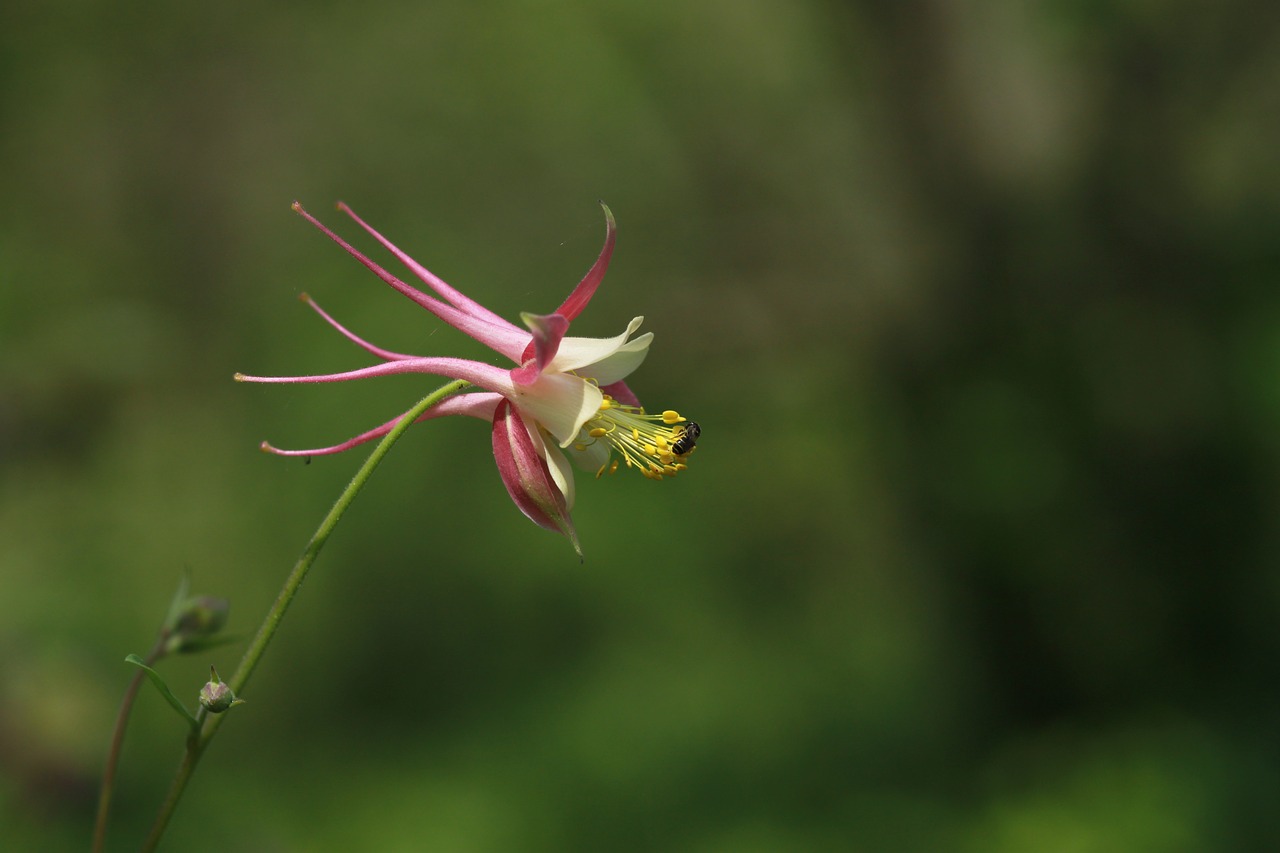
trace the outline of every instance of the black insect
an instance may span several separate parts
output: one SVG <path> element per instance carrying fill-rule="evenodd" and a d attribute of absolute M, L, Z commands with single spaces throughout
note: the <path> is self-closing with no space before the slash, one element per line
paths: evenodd
<path fill-rule="evenodd" d="M 699 425 L 693 421 L 689 421 L 684 427 L 683 431 L 672 445 L 672 452 L 677 455 L 684 455 L 693 450 L 701 431 Z"/>

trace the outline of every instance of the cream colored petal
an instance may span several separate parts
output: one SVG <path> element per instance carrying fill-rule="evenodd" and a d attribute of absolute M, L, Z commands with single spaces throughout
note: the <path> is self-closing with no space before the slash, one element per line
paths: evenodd
<path fill-rule="evenodd" d="M 625 347 L 632 346 L 642 339 L 644 344 L 639 344 L 639 349 L 647 349 L 651 335 L 646 335 L 629 345 L 628 340 L 641 325 L 644 317 L 635 317 L 623 333 L 611 338 L 588 338 L 567 336 L 560 343 L 556 356 L 545 369 L 554 372 L 565 372 L 579 370 L 603 362 Z M 584 374 L 594 375 L 587 369 Z"/>
<path fill-rule="evenodd" d="M 596 386 L 579 377 L 561 373 L 543 372 L 532 385 L 513 387 L 510 398 L 529 419 L 543 427 L 564 447 L 576 439 L 584 423 L 597 413 L 603 400 L 603 395 Z"/>
<path fill-rule="evenodd" d="M 594 379 L 599 385 L 604 386 L 623 380 L 638 368 L 646 358 L 653 337 L 652 333 L 645 333 L 630 341 L 602 360 L 579 369 L 579 374 L 587 378 Z"/>
<path fill-rule="evenodd" d="M 575 479 L 573 470 L 563 452 L 553 445 L 542 441 L 541 446 L 545 452 L 545 456 L 552 479 L 565 497 L 567 509 L 572 511 L 575 500 Z"/>
<path fill-rule="evenodd" d="M 583 450 L 578 450 L 576 444 L 567 450 L 567 454 L 571 461 L 581 470 L 594 474 L 608 461 L 611 454 L 608 443 L 603 440 L 587 440 L 591 443 L 585 444 Z"/>

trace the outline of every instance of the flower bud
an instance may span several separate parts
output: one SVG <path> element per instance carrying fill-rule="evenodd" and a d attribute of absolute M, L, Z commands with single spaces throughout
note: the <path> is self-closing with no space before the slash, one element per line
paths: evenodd
<path fill-rule="evenodd" d="M 229 611 L 229 603 L 227 599 L 213 596 L 204 595 L 188 598 L 173 617 L 170 624 L 167 651 L 172 652 L 192 651 L 208 644 L 209 640 L 222 629 L 228 619 Z"/>
<path fill-rule="evenodd" d="M 211 713 L 222 713 L 234 705 L 243 703 L 244 700 L 237 699 L 229 686 L 221 681 L 215 668 L 211 666 L 211 680 L 202 687 L 199 697 L 199 701 L 202 707 Z"/>

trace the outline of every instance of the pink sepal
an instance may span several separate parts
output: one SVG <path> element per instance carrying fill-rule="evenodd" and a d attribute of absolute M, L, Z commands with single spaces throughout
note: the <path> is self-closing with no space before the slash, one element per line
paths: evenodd
<path fill-rule="evenodd" d="M 639 408 L 641 404 L 636 396 L 624 381 L 619 381 L 605 386 L 601 386 L 600 390 L 621 403 Z"/>
<path fill-rule="evenodd" d="M 416 419 L 415 423 L 435 418 L 456 415 L 470 416 L 487 421 L 492 421 L 497 402 L 502 399 L 500 394 L 489 392 L 472 392 L 447 398 L 429 409 Z M 262 450 L 279 456 L 304 457 L 336 454 L 385 436 L 404 416 L 400 415 L 375 428 L 360 434 L 338 445 L 312 449 L 290 450 L 279 449 L 264 441 L 261 446 Z"/>
<path fill-rule="evenodd" d="M 495 460 L 503 483 L 516 506 L 532 521 L 540 527 L 567 535 L 581 559 L 582 552 L 564 496 L 556 486 L 545 459 L 540 455 L 528 428 L 517 411 L 508 400 L 502 399 L 495 409 L 492 433 Z"/>
<path fill-rule="evenodd" d="M 344 372 L 329 374 L 273 377 L 236 374 L 235 379 L 242 382 L 277 384 L 318 383 L 340 382 L 380 376 L 414 373 L 421 373 L 465 380 L 487 390 L 509 395 L 514 391 L 508 371 L 496 366 L 464 359 L 448 357 L 411 357 Z"/>
<path fill-rule="evenodd" d="M 404 360 L 414 358 L 415 356 L 390 351 L 370 343 L 352 332 L 336 320 L 316 303 L 307 293 L 301 293 L 300 299 L 349 340 L 371 353 L 385 360 Z"/>
<path fill-rule="evenodd" d="M 450 325 L 514 361 L 527 349 L 533 347 L 529 334 L 504 320 L 493 322 L 486 317 L 459 308 L 428 295 L 406 283 L 360 252 L 305 210 L 297 201 L 292 208 L 387 284 Z"/>
<path fill-rule="evenodd" d="M 339 201 L 337 208 L 353 219 L 434 291 L 456 307 L 478 318 L 498 326 L 507 327 L 518 332 L 518 327 L 456 290 L 401 250 L 376 230 L 371 227 L 346 204 Z"/>
<path fill-rule="evenodd" d="M 533 384 L 545 368 L 555 357 L 562 341 L 569 327 L 569 320 L 560 314 L 543 315 L 523 314 L 522 318 L 533 334 L 533 360 L 529 362 L 526 354 L 526 363 L 510 372 L 511 379 L 515 384 L 525 386 Z"/>
<path fill-rule="evenodd" d="M 588 272 L 562 304 L 554 313 L 571 322 L 586 308 L 606 273 L 616 242 L 616 224 L 613 214 L 602 200 L 600 204 L 606 216 L 606 240 L 601 252 Z M 522 365 L 534 355 L 536 341 L 530 341 L 519 359 Z"/>
<path fill-rule="evenodd" d="M 606 241 L 599 256 L 588 272 L 556 312 L 571 321 L 577 317 L 586 307 L 604 277 L 613 252 L 616 240 L 616 224 L 613 214 L 602 200 L 600 204 L 606 216 Z"/>

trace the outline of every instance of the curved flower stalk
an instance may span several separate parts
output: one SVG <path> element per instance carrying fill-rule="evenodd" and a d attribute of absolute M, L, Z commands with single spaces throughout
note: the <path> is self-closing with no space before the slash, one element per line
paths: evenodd
<path fill-rule="evenodd" d="M 537 525 L 567 535 L 578 552 L 582 554 L 570 513 L 575 499 L 574 477 L 568 459 L 599 476 L 616 471 L 620 461 L 656 481 L 685 469 L 699 429 L 673 410 L 648 415 L 624 381 L 646 358 L 653 334 L 635 335 L 644 318 L 636 316 L 622 333 L 611 338 L 568 337 L 569 324 L 586 308 L 604 276 L 615 245 L 616 227 L 612 214 L 603 203 L 607 229 L 605 245 L 590 270 L 553 314 L 521 314 L 525 329 L 516 326 L 452 288 L 373 229 L 344 204 L 337 205 L 423 282 L 435 296 L 409 285 L 347 243 L 295 202 L 293 208 L 383 281 L 442 320 L 510 360 L 512 368 L 452 357 L 407 355 L 377 347 L 347 329 L 303 293 L 302 300 L 352 342 L 381 360 L 379 364 L 342 373 L 283 377 L 235 375 L 237 381 L 267 383 L 315 383 L 347 381 L 403 373 L 423 373 L 467 381 L 477 390 L 447 398 L 424 413 L 418 420 L 454 415 L 478 417 L 491 423 L 493 452 L 501 478 L 516 506 Z M 301 450 L 282 450 L 263 442 L 263 450 L 283 456 L 308 456 L 338 453 L 386 435 L 394 426 L 399 417 L 334 446 Z"/>

